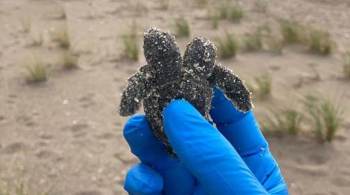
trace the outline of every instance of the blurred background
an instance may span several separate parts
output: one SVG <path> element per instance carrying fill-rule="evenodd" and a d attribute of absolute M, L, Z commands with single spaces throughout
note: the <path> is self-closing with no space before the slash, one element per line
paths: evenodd
<path fill-rule="evenodd" d="M 218 49 L 218 62 L 230 68 L 244 80 L 253 93 L 256 116 L 288 183 L 291 194 L 304 195 L 350 195 L 350 122 L 348 108 L 350 104 L 350 0 L 252 0 L 248 1 L 216 0 L 72 0 L 0 0 L 0 195 L 83 195 L 126 194 L 123 189 L 123 179 L 127 170 L 137 159 L 131 154 L 121 132 L 126 119 L 119 116 L 117 110 L 121 91 L 126 83 L 126 79 L 145 63 L 142 47 L 144 30 L 154 26 L 173 33 L 182 51 L 193 36 L 204 36 L 214 41 Z"/>

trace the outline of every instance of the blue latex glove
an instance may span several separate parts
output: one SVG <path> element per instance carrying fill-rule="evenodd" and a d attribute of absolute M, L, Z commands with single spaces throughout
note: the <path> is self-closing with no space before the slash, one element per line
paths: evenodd
<path fill-rule="evenodd" d="M 158 195 L 162 194 L 171 195 L 201 195 L 208 194 L 219 195 L 234 194 L 241 195 L 276 194 L 283 195 L 288 194 L 287 186 L 284 180 L 277 163 L 270 152 L 268 144 L 260 131 L 252 111 L 245 113 L 238 112 L 231 103 L 219 90 L 215 90 L 212 106 L 211 116 L 217 128 L 211 124 L 189 103 L 184 100 L 177 100 L 170 103 L 163 112 L 165 132 L 178 157 L 177 159 L 170 157 L 163 146 L 152 134 L 146 119 L 143 115 L 132 116 L 124 127 L 124 135 L 133 153 L 140 159 L 141 163 L 131 168 L 126 176 L 124 188 L 132 195 Z"/>

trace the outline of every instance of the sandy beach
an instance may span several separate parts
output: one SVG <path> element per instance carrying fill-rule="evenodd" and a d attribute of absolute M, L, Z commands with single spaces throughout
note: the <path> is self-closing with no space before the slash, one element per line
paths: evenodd
<path fill-rule="evenodd" d="M 124 195 L 123 183 L 126 172 L 137 160 L 131 153 L 122 133 L 122 129 L 127 118 L 119 116 L 117 109 L 122 91 L 126 84 L 126 80 L 142 65 L 146 64 L 142 49 L 142 38 L 144 30 L 152 26 L 175 32 L 175 18 L 183 17 L 187 19 L 191 28 L 191 37 L 176 39 L 182 51 L 193 36 L 204 36 L 212 40 L 222 37 L 229 31 L 242 36 L 267 23 L 275 29 L 279 18 L 293 19 L 303 24 L 315 26 L 327 30 L 336 46 L 331 54 L 327 56 L 315 55 L 298 46 L 286 46 L 279 55 L 264 51 L 252 52 L 239 52 L 235 58 L 217 59 L 220 63 L 230 68 L 243 79 L 251 83 L 257 76 L 267 73 L 272 77 L 272 91 L 268 100 L 255 100 L 255 112 L 259 121 L 263 121 L 268 111 L 276 107 L 293 106 L 298 107 L 300 99 L 305 95 L 311 93 L 329 97 L 344 109 L 343 120 L 333 142 L 320 144 L 308 129 L 295 136 L 286 134 L 280 135 L 267 134 L 271 149 L 279 163 L 292 195 L 350 195 L 350 114 L 347 110 L 350 105 L 350 81 L 343 77 L 343 54 L 350 49 L 350 0 L 269 0 L 266 13 L 257 12 L 255 1 L 239 1 L 239 5 L 245 10 L 245 15 L 239 23 L 220 21 L 217 29 L 213 28 L 207 11 L 219 1 L 210 1 L 204 7 L 199 5 L 198 1 L 170 0 L 166 11 L 162 6 L 161 0 L 138 1 L 134 0 L 61 0 L 57 1 L 43 0 L 0 0 L 0 195 L 2 186 L 13 186 L 17 183 L 23 183 L 31 195 L 45 193 L 52 195 Z M 78 57 L 78 69 L 68 70 L 62 68 L 61 57 L 64 51 L 52 38 L 52 34 L 67 27 L 72 51 Z M 135 61 L 123 58 L 123 37 L 135 23 L 140 51 L 139 59 Z M 46 82 L 38 83 L 27 83 L 25 66 L 34 58 L 39 58 L 48 69 L 48 78 Z"/>

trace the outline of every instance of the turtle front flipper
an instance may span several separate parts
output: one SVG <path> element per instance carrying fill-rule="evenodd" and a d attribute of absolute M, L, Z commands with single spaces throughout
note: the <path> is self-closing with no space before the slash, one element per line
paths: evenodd
<path fill-rule="evenodd" d="M 128 116 L 134 114 L 139 108 L 141 104 L 141 102 L 147 94 L 148 89 L 148 79 L 147 75 L 149 74 L 147 69 L 149 65 L 146 65 L 142 67 L 141 66 L 140 70 L 128 79 L 128 83 L 122 94 L 119 111 L 121 116 Z"/>
<path fill-rule="evenodd" d="M 231 71 L 231 70 L 219 65 L 215 65 L 213 72 L 210 78 L 209 79 L 212 84 L 220 88 L 224 93 L 233 103 L 239 110 L 245 112 L 249 111 L 252 107 L 251 93 L 250 92 L 244 84 L 242 80 Z"/>

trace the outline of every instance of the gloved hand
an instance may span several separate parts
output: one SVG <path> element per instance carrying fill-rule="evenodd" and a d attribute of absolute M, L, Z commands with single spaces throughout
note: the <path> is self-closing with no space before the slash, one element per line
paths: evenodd
<path fill-rule="evenodd" d="M 207 194 L 220 195 L 250 195 L 273 194 L 283 195 L 288 194 L 287 186 L 284 180 L 277 163 L 270 152 L 268 144 L 260 131 L 252 111 L 245 113 L 238 112 L 231 103 L 220 91 L 216 89 L 212 104 L 211 116 L 217 128 L 211 124 L 189 103 L 184 100 L 172 101 L 164 110 L 164 128 L 171 145 L 177 154 L 177 158 L 169 157 L 164 147 L 152 134 L 146 118 L 142 115 L 136 115 L 129 119 L 124 129 L 124 135 L 133 153 L 142 161 L 130 169 L 126 176 L 124 188 L 131 195 L 158 195 L 162 194 L 171 195 L 203 195 Z"/>

